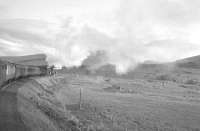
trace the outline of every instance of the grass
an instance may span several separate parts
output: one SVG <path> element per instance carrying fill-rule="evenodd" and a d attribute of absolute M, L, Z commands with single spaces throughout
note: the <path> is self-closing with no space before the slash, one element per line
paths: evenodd
<path fill-rule="evenodd" d="M 178 83 L 167 81 L 165 75 L 158 78 L 165 81 L 165 88 L 157 88 L 162 86 L 162 81 L 155 80 L 131 79 L 114 78 L 107 80 L 107 78 L 92 77 L 85 75 L 79 75 L 78 77 L 75 75 L 63 75 L 50 78 L 37 78 L 36 80 L 39 84 L 31 82 L 34 85 L 23 89 L 31 91 L 26 96 L 32 96 L 32 101 L 36 101 L 38 109 L 54 123 L 58 127 L 58 131 L 63 131 L 67 130 L 76 131 L 131 131 L 180 131 L 185 130 L 192 131 L 195 129 L 200 129 L 198 121 L 200 120 L 199 112 L 200 108 L 200 104 L 197 102 L 193 103 L 184 96 L 192 96 L 193 99 L 199 99 L 198 93 L 194 93 L 193 89 L 180 88 Z M 80 108 L 80 88 L 82 88 L 81 109 Z M 131 91 L 135 92 L 137 93 L 128 93 Z M 35 95 L 32 94 L 36 91 Z"/>
<path fill-rule="evenodd" d="M 186 80 L 185 83 L 186 84 L 195 85 L 199 83 L 198 81 L 193 79 L 188 79 L 190 80 Z"/>

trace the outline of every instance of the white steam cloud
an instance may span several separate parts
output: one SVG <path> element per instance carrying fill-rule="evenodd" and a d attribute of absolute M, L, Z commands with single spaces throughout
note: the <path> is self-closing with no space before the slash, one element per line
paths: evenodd
<path fill-rule="evenodd" d="M 105 52 L 96 57 L 99 62 L 97 61 L 92 62 L 95 68 L 103 64 L 115 64 L 118 72 L 123 73 L 130 69 L 135 67 L 139 63 L 149 60 L 162 62 L 171 61 L 182 58 L 200 54 L 200 39 L 199 35 L 200 31 L 200 2 L 197 0 L 192 1 L 188 0 L 121 0 L 119 7 L 114 10 L 107 15 L 103 16 L 103 15 L 92 17 L 89 19 L 79 19 L 76 17 L 69 17 L 56 23 L 46 22 L 42 20 L 10 19 L 0 19 L 0 45 L 1 55 L 20 55 L 38 53 L 47 53 L 49 62 L 60 66 L 80 66 L 85 59 L 93 52 L 100 51 Z M 98 19 L 101 22 L 97 22 Z"/>

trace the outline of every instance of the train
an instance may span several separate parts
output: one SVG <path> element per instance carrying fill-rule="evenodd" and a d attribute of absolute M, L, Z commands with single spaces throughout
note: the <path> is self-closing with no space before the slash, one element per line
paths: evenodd
<path fill-rule="evenodd" d="M 20 78 L 23 78 L 31 76 L 39 76 L 46 75 L 48 71 L 48 70 L 47 66 L 40 66 L 24 65 L 18 64 L 6 61 L 0 60 L 0 88 L 4 85 L 14 80 L 16 80 Z"/>

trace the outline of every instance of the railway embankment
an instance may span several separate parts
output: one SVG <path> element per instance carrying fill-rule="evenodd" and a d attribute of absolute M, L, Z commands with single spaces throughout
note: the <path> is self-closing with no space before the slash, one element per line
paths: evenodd
<path fill-rule="evenodd" d="M 30 79 L 19 80 L 11 84 L 4 90 L 0 92 L 0 118 L 1 116 L 0 123 L 0 127 L 1 131 L 5 130 L 8 131 L 18 130 L 21 131 L 56 131 L 73 129 L 74 131 L 78 130 L 77 120 L 70 112 L 66 111 L 65 106 L 61 103 L 63 102 L 56 98 L 56 93 L 63 87 L 58 84 L 62 81 L 62 77 L 35 77 Z"/>

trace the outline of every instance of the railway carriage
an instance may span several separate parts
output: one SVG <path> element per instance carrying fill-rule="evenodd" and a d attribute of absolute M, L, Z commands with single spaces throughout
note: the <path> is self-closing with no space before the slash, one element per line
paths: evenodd
<path fill-rule="evenodd" d="M 5 78 L 6 76 L 6 81 L 9 81 L 15 79 L 15 68 L 16 70 L 15 64 L 12 63 L 8 63 L 7 61 L 6 68 L 6 74 Z"/>
<path fill-rule="evenodd" d="M 15 64 L 4 61 L 0 61 L 0 86 L 6 83 L 7 82 L 11 81 L 11 80 L 15 79 L 15 71 L 16 69 Z"/>
<path fill-rule="evenodd" d="M 45 66 L 37 66 L 23 65 L 12 63 L 5 61 L 1 61 L 0 59 L 0 87 L 6 83 L 12 81 L 14 79 L 22 78 L 30 76 L 45 75 L 46 75 L 47 71 L 47 67 Z"/>
<path fill-rule="evenodd" d="M 15 79 L 21 78 L 26 76 L 27 72 L 26 74 L 26 67 L 23 65 L 21 65 L 17 64 L 16 66 Z"/>
<path fill-rule="evenodd" d="M 5 78 L 6 74 L 6 70 L 7 66 L 5 62 L 1 61 L 0 62 L 0 86 L 3 85 L 6 80 L 6 76 Z"/>
<path fill-rule="evenodd" d="M 40 68 L 36 66 L 29 66 L 28 68 L 28 72 L 29 76 L 40 75 L 41 73 Z"/>

